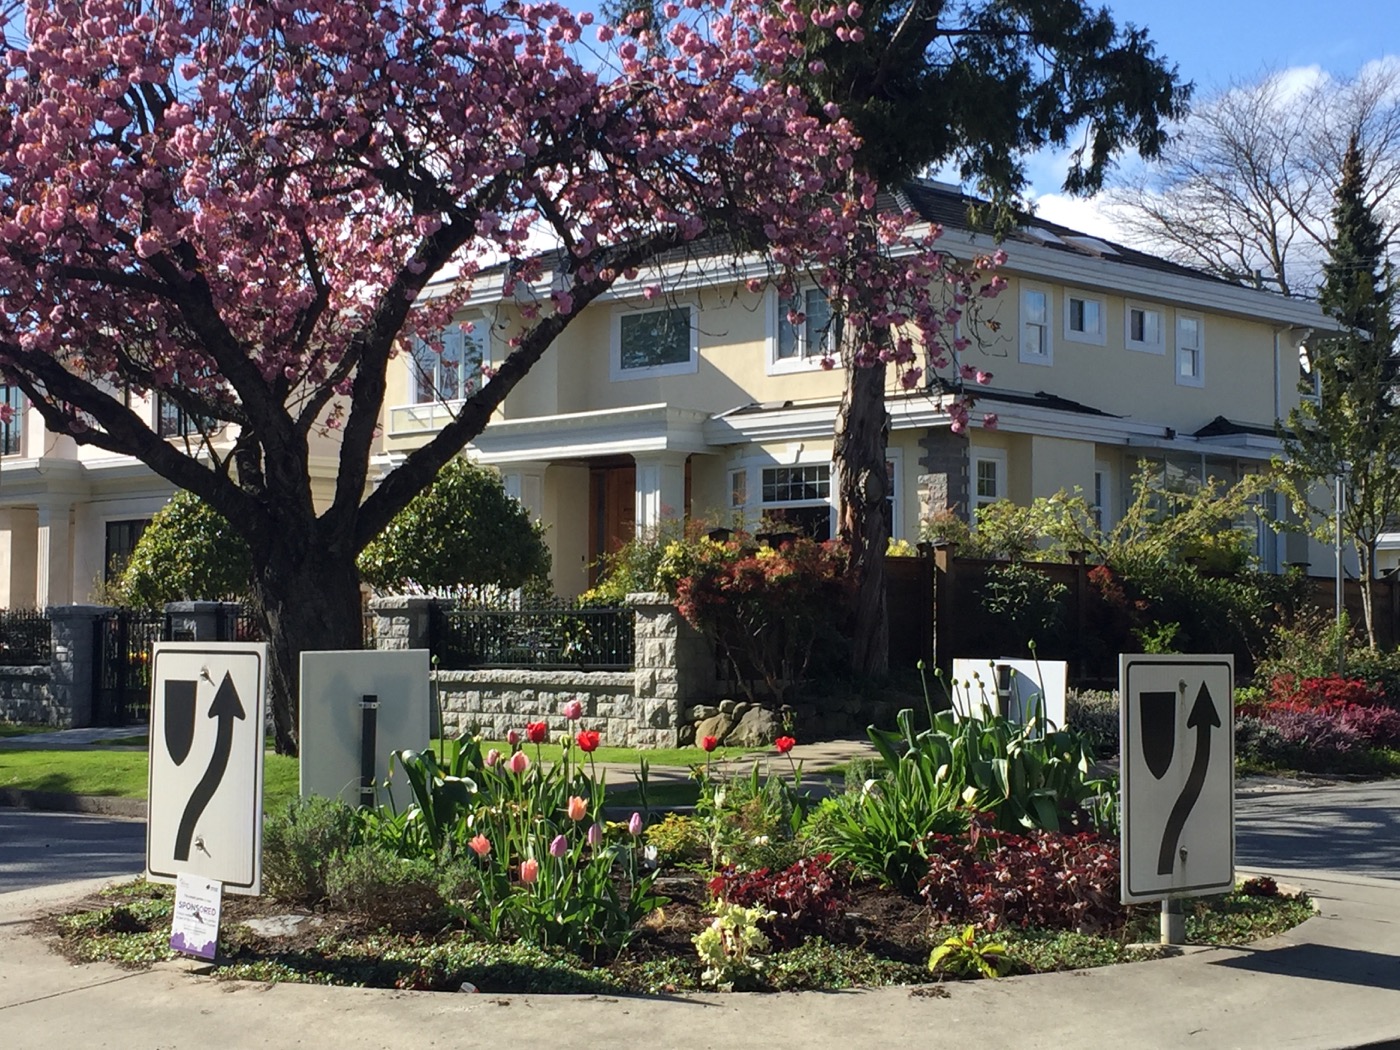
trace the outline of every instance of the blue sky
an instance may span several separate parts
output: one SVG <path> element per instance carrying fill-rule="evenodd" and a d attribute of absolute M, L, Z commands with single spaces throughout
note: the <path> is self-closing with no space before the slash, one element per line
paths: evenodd
<path fill-rule="evenodd" d="M 1160 53 L 1176 64 L 1184 80 L 1195 81 L 1197 98 L 1208 97 L 1235 82 L 1250 82 L 1271 71 L 1314 69 L 1335 76 L 1354 76 L 1366 63 L 1400 57 L 1400 0 L 1104 0 L 1118 22 L 1146 26 Z M 1055 197 L 1064 176 L 1064 162 L 1059 156 L 1045 155 L 1031 159 L 1029 172 L 1038 209 L 1045 217 L 1086 229 L 1097 225 L 1094 204 Z M 1092 232 L 1111 233 L 1111 229 L 1101 226 Z"/>

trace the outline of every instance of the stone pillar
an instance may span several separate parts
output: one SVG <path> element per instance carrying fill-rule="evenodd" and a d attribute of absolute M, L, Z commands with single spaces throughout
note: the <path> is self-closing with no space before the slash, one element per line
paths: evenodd
<path fill-rule="evenodd" d="M 67 604 L 73 599 L 71 548 L 71 505 L 68 501 L 40 504 L 38 515 L 36 586 L 36 604 L 39 608 Z"/>
<path fill-rule="evenodd" d="M 175 641 L 233 641 L 235 619 L 241 607 L 238 603 L 210 601 L 180 601 L 166 604 L 165 611 L 170 622 L 170 638 Z"/>
<path fill-rule="evenodd" d="M 376 648 L 384 650 L 431 649 L 431 615 L 436 599 L 424 596 L 390 596 L 371 600 L 369 606 L 376 619 Z"/>
<path fill-rule="evenodd" d="M 634 690 L 645 724 L 658 732 L 652 746 L 675 746 L 681 742 L 679 736 L 683 712 L 695 702 L 713 700 L 717 691 L 713 652 L 708 640 L 678 613 L 668 596 L 663 593 L 640 593 L 627 596 L 635 618 Z"/>
<path fill-rule="evenodd" d="M 666 519 L 678 520 L 685 516 L 685 465 L 688 454 L 681 452 L 634 453 L 636 477 L 635 518 L 638 535 L 645 535 Z"/>
<path fill-rule="evenodd" d="M 923 453 L 918 462 L 924 470 L 919 475 L 920 515 L 922 519 L 952 508 L 966 521 L 970 495 L 968 459 L 968 442 L 966 437 L 953 434 L 945 428 L 938 427 L 929 429 L 919 440 Z"/>
<path fill-rule="evenodd" d="M 541 462 L 503 464 L 499 469 L 506 493 L 520 502 L 534 521 L 544 518 L 544 475 L 548 464 Z"/>
<path fill-rule="evenodd" d="M 95 622 L 112 609 L 108 606 L 88 605 L 65 605 L 49 607 L 47 613 L 51 620 L 52 642 L 50 685 L 50 697 L 58 724 L 67 727 L 79 728 L 93 724 L 95 713 L 94 679 L 97 659 Z"/>

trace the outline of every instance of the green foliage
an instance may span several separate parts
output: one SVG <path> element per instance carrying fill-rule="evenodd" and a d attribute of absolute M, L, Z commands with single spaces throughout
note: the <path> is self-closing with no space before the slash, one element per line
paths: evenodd
<path fill-rule="evenodd" d="M 745 907 L 717 899 L 714 904 L 715 917 L 707 927 L 692 939 L 703 967 L 702 983 L 724 991 L 740 989 L 756 982 L 764 963 L 762 956 L 770 947 L 770 941 L 757 925 L 772 918 L 773 913 L 759 907 Z"/>
<path fill-rule="evenodd" d="M 138 541 L 114 591 L 121 604 L 142 608 L 158 608 L 169 602 L 192 600 L 242 600 L 250 591 L 251 559 L 246 542 L 217 511 L 189 491 L 180 490 L 156 513 Z"/>
<path fill-rule="evenodd" d="M 1007 971 L 1011 964 L 1005 945 L 997 941 L 979 940 L 975 926 L 970 925 L 950 935 L 932 951 L 929 962 L 929 970 L 957 978 L 983 977 L 997 978 Z"/>
<path fill-rule="evenodd" d="M 1120 721 L 1119 699 L 1116 692 L 1104 690 L 1070 690 L 1067 697 L 1066 710 L 1066 724 L 1079 733 L 1096 758 L 1107 758 L 1118 754 Z"/>
<path fill-rule="evenodd" d="M 1280 485 L 1306 526 L 1322 539 L 1333 537 L 1335 513 L 1331 485 L 1322 483 L 1342 473 L 1341 532 L 1357 553 L 1366 630 L 1371 647 L 1377 646 L 1372 598 L 1376 545 L 1381 532 L 1390 525 L 1400 494 L 1400 414 L 1394 402 L 1396 331 L 1393 315 L 1396 291 L 1381 224 L 1367 200 L 1365 159 L 1354 134 L 1345 156 L 1333 214 L 1334 234 L 1318 300 L 1340 331 L 1314 334 L 1307 345 L 1310 370 L 1319 380 L 1318 399 L 1305 398 L 1288 416 L 1286 428 L 1280 428 L 1286 457 L 1273 463 Z"/>
<path fill-rule="evenodd" d="M 645 834 L 647 844 L 657 850 L 657 862 L 663 866 L 689 864 L 709 859 L 710 854 L 708 837 L 701 821 L 689 816 L 668 812 L 663 819 L 647 828 Z"/>
<path fill-rule="evenodd" d="M 786 689 L 804 679 L 815 647 L 836 637 L 833 612 L 843 607 L 846 591 L 847 554 L 843 545 L 798 537 L 776 547 L 758 547 L 742 532 L 724 543 L 702 538 L 695 543 L 675 541 L 665 547 L 657 575 L 675 596 L 677 609 L 686 620 L 710 638 L 734 672 L 734 676 L 751 700 L 756 699 L 750 681 L 757 677 L 775 702 L 781 705 Z"/>
<path fill-rule="evenodd" d="M 314 797 L 290 800 L 282 812 L 266 817 L 263 828 L 263 888 L 268 895 L 287 902 L 310 907 L 320 904 L 328 895 L 328 877 L 338 855 L 352 847 L 357 840 L 356 811 L 338 800 Z"/>
<path fill-rule="evenodd" d="M 799 858 L 797 835 L 804 818 L 803 800 L 799 795 L 800 784 L 791 784 L 782 773 L 762 773 L 759 762 L 755 761 L 747 774 L 730 777 L 712 777 L 702 769 L 699 773 L 700 786 L 695 809 L 695 820 L 706 846 L 712 871 L 730 864 L 751 869 L 761 867 L 784 868 Z"/>
<path fill-rule="evenodd" d="M 424 857 L 403 857 L 375 842 L 366 842 L 343 849 L 332 856 L 325 872 L 326 899 L 333 909 L 358 915 L 374 926 L 414 929 L 426 924 L 439 924 L 447 908 L 439 889 L 443 874 L 435 860 Z"/>
<path fill-rule="evenodd" d="M 1005 620 L 1013 632 L 1034 647 L 1055 639 L 1063 630 L 1065 617 L 1064 598 L 1069 589 L 1045 574 L 1018 562 L 997 566 L 989 571 L 983 585 L 983 605 L 988 612 Z"/>
<path fill-rule="evenodd" d="M 458 592 L 487 585 L 513 589 L 550 573 L 550 555 L 544 540 L 543 527 L 533 522 L 522 505 L 507 495 L 498 474 L 457 457 L 441 470 L 432 485 L 417 495 L 361 553 L 357 563 L 363 579 L 380 591 Z"/>

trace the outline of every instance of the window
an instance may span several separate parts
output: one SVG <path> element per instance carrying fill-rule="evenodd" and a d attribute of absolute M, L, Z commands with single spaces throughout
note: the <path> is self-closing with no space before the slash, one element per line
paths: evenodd
<path fill-rule="evenodd" d="M 1022 283 L 1020 302 L 1021 327 L 1020 360 L 1024 363 L 1050 365 L 1052 360 L 1050 301 L 1047 289 Z"/>
<path fill-rule="evenodd" d="M 1005 451 L 994 449 L 974 450 L 972 457 L 972 466 L 970 510 L 971 523 L 975 525 L 980 508 L 1005 497 L 1007 463 Z"/>
<path fill-rule="evenodd" d="M 207 429 L 212 421 L 195 413 L 188 412 L 183 406 L 165 393 L 156 392 L 156 407 L 157 429 L 158 435 L 165 438 L 195 436 Z"/>
<path fill-rule="evenodd" d="M 1163 352 L 1163 319 L 1161 309 L 1128 300 L 1125 312 L 1125 345 L 1130 349 L 1159 354 Z"/>
<path fill-rule="evenodd" d="M 613 380 L 695 372 L 696 368 L 697 335 L 690 306 L 678 306 L 663 309 L 645 310 L 620 309 L 613 314 L 611 371 Z"/>
<path fill-rule="evenodd" d="M 1178 314 L 1176 325 L 1176 352 L 1177 362 L 1176 377 L 1178 385 L 1203 386 L 1203 322 L 1199 316 L 1184 314 Z"/>
<path fill-rule="evenodd" d="M 793 296 L 776 297 L 770 329 L 777 334 L 770 342 L 770 370 L 775 372 L 817 366 L 822 358 L 833 355 L 839 342 L 840 330 L 833 318 L 828 298 L 822 289 L 812 288 Z M 804 319 L 796 325 L 790 319 L 790 315 L 799 315 Z"/>
<path fill-rule="evenodd" d="M 763 468 L 762 474 L 761 510 L 763 518 L 770 524 L 781 524 L 819 541 L 829 540 L 832 534 L 831 469 L 829 464 L 814 464 Z"/>
<path fill-rule="evenodd" d="M 103 574 L 104 581 L 110 582 L 120 577 L 125 570 L 136 545 L 145 529 L 150 523 L 150 518 L 107 522 L 105 528 L 105 554 Z"/>
<path fill-rule="evenodd" d="M 486 380 L 484 369 L 490 362 L 487 346 L 487 326 L 481 321 L 467 321 L 465 326 L 456 323 L 443 332 L 440 351 L 426 342 L 415 340 L 411 355 L 414 404 L 426 404 L 463 400 L 473 395 Z"/>
<path fill-rule="evenodd" d="M 1298 390 L 1303 399 L 1319 403 L 1321 399 L 1321 371 L 1317 353 L 1305 344 L 1298 346 L 1299 362 L 1299 375 Z"/>
<path fill-rule="evenodd" d="M 0 386 L 0 403 L 9 408 L 8 421 L 0 417 L 0 455 L 16 455 L 21 454 L 24 417 L 23 412 L 24 403 L 22 393 L 18 387 L 5 384 Z"/>
<path fill-rule="evenodd" d="M 730 509 L 743 509 L 748 502 L 748 471 L 742 470 L 730 471 Z"/>
<path fill-rule="evenodd" d="M 1112 497 L 1111 469 L 1107 464 L 1098 463 L 1094 472 L 1091 510 L 1096 528 L 1101 532 L 1112 527 L 1111 501 Z"/>
<path fill-rule="evenodd" d="M 1065 312 L 1065 338 L 1069 341 L 1099 345 L 1105 344 L 1104 306 L 1102 300 L 1089 297 L 1081 293 L 1067 293 Z"/>

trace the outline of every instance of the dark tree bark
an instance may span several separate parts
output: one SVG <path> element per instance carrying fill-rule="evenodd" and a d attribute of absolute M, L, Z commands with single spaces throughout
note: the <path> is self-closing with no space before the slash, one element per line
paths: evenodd
<path fill-rule="evenodd" d="M 886 365 L 881 362 L 850 369 L 837 417 L 833 457 L 837 466 L 839 538 L 849 546 L 851 557 L 850 576 L 854 590 L 851 611 L 853 617 L 851 667 L 858 674 L 881 677 L 888 672 L 889 621 L 886 602 L 884 559 L 890 536 L 890 525 L 884 505 L 890 493 L 885 456 L 891 420 L 884 399 Z"/>

